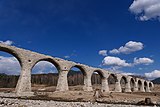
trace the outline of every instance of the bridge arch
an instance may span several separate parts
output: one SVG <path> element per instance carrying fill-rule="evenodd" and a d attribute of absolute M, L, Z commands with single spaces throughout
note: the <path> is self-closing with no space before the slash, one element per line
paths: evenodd
<path fill-rule="evenodd" d="M 12 52 L 7 51 L 0 48 L 0 88 L 8 88 L 6 89 L 12 91 L 10 92 L 14 92 L 16 91 L 16 87 L 18 82 L 19 76 L 21 72 L 22 67 L 21 65 L 20 58 L 15 54 L 13 53 L 12 55 Z M 19 60 L 17 59 L 19 58 Z"/>
<path fill-rule="evenodd" d="M 149 88 L 151 92 L 154 86 L 152 82 L 149 82 Z"/>
<path fill-rule="evenodd" d="M 31 59 L 33 63 L 31 67 L 31 76 L 30 81 L 31 79 L 31 87 L 32 85 L 31 90 L 33 91 L 37 91 L 37 87 L 35 86 L 39 85 L 43 87 L 45 85 L 49 87 L 52 86 L 51 89 L 53 91 L 57 90 L 56 89 L 57 84 L 60 70 L 61 69 L 59 63 L 54 60 L 55 59 L 49 58 L 42 58 L 40 59 L 36 60 L 38 59 L 33 60 L 35 59 Z M 40 75 L 39 78 L 35 78 L 38 76 L 36 75 Z M 38 91 L 40 90 L 42 89 L 38 89 Z M 48 90 L 44 90 L 42 91 L 46 91 Z M 45 80 L 45 81 L 42 80 L 46 79 Z M 40 68 L 38 67 L 41 66 Z M 37 72 L 34 72 L 35 71 Z"/>
<path fill-rule="evenodd" d="M 93 89 L 102 89 L 102 82 L 105 78 L 105 75 L 103 71 L 98 69 L 94 70 L 93 70 L 91 78 L 91 81 Z"/>
<path fill-rule="evenodd" d="M 144 81 L 144 91 L 147 92 L 148 86 L 147 81 Z"/>
<path fill-rule="evenodd" d="M 115 87 L 117 81 L 118 82 L 117 76 L 115 74 L 111 73 L 110 73 L 108 77 L 109 90 L 111 91 L 115 91 Z"/>
<path fill-rule="evenodd" d="M 0 45 L 0 51 L 5 52 L 14 56 L 19 62 L 19 63 L 21 66 L 22 68 L 22 59 L 19 54 L 19 53 L 16 52 L 18 51 L 5 47 L 1 47 Z"/>
<path fill-rule="evenodd" d="M 69 72 L 72 68 L 77 68 L 81 71 L 84 76 L 88 75 L 87 74 L 86 72 L 88 72 L 84 69 L 86 68 L 81 65 L 76 65 L 78 64 L 72 66 L 69 68 Z"/>
<path fill-rule="evenodd" d="M 128 84 L 127 77 L 126 76 L 122 76 L 120 80 L 120 81 L 122 92 L 125 92 L 126 86 L 127 82 Z"/>
<path fill-rule="evenodd" d="M 52 63 L 56 68 L 58 71 L 59 73 L 61 69 L 61 66 L 57 61 L 52 58 L 43 58 L 36 60 L 35 63 L 34 62 L 31 68 L 31 71 L 33 67 L 39 62 L 44 61 Z"/>
<path fill-rule="evenodd" d="M 85 67 L 81 65 L 76 64 L 74 65 L 69 68 L 69 73 L 68 71 L 67 78 L 68 82 L 69 90 L 74 90 L 72 91 L 77 90 L 85 90 L 83 88 L 85 84 L 84 81 L 84 79 L 88 78 L 86 77 L 87 75 Z M 71 88 L 74 87 L 73 89 Z"/>
<path fill-rule="evenodd" d="M 130 81 L 131 90 L 132 92 L 135 91 L 135 79 L 133 78 L 131 78 Z"/>
<path fill-rule="evenodd" d="M 142 85 L 142 81 L 140 80 L 138 80 L 138 91 L 141 91 Z"/>
<path fill-rule="evenodd" d="M 152 82 L 149 82 L 149 87 L 152 88 L 154 87 Z"/>

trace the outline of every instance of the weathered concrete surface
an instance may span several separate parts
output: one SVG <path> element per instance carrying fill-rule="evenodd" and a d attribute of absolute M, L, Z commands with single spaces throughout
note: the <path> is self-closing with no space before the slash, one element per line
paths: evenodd
<path fill-rule="evenodd" d="M 102 85 L 101 90 L 105 92 L 107 92 L 109 91 L 108 80 L 109 75 L 113 74 L 116 75 L 117 79 L 115 86 L 115 91 L 118 92 L 122 92 L 122 90 L 120 82 L 122 78 L 122 76 L 125 77 L 121 74 L 115 74 L 103 69 L 91 67 L 83 64 L 77 63 L 59 58 L 53 57 L 47 55 L 41 54 L 27 50 L 19 48 L 12 46 L 8 46 L 4 44 L 0 43 L 0 51 L 3 51 L 8 53 L 11 54 L 17 58 L 21 66 L 21 72 L 20 77 L 17 84 L 16 88 L 16 92 L 18 96 L 29 96 L 33 94 L 31 91 L 31 71 L 34 66 L 40 61 L 46 61 L 50 62 L 55 65 L 59 72 L 59 77 L 57 87 L 57 91 L 67 91 L 68 89 L 67 75 L 70 70 L 72 67 L 76 67 L 80 69 L 83 72 L 84 76 L 84 88 L 83 86 L 84 91 L 92 91 L 91 77 L 94 72 L 96 72 L 101 75 Z M 135 82 L 134 91 L 138 91 L 138 87 L 140 87 L 140 89 L 139 91 L 145 92 L 150 92 L 150 89 L 154 86 L 152 82 L 138 78 L 134 78 L 130 76 L 125 76 L 126 80 L 126 87 L 125 91 L 127 92 L 131 92 L 131 88 L 130 84 L 131 78 L 133 78 Z M 147 82 L 147 85 L 144 86 L 144 82 Z M 138 81 L 140 81 L 140 84 L 138 84 Z"/>

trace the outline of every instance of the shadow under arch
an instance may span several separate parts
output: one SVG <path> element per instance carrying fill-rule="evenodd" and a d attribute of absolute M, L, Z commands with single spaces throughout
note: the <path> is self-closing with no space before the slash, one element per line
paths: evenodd
<path fill-rule="evenodd" d="M 9 51 L 4 50 L 0 48 L 0 56 L 1 56 L 0 60 L 2 60 L 1 65 L 2 63 L 1 67 L 3 68 L 0 68 L 0 69 L 5 71 L 0 72 L 0 88 L 7 88 L 3 91 L 9 90 L 7 91 L 15 92 L 16 90 L 16 88 L 18 81 L 21 71 L 22 67 L 21 69 L 21 64 L 20 60 L 21 61 L 17 54 L 13 53 Z M 10 68 L 11 67 L 13 68 Z"/>
<path fill-rule="evenodd" d="M 91 81 L 92 87 L 94 90 L 97 89 L 102 89 L 102 81 L 105 77 L 103 71 L 99 70 L 94 70 L 91 77 Z"/>
<path fill-rule="evenodd" d="M 115 91 L 115 87 L 116 83 L 118 80 L 116 75 L 112 73 L 110 74 L 109 75 L 108 80 L 109 90 L 111 91 Z"/>
<path fill-rule="evenodd" d="M 78 91 L 76 90 L 81 91 L 82 91 L 84 86 L 84 78 L 85 80 L 87 73 L 86 75 L 86 71 L 84 67 L 80 65 L 73 65 L 69 70 L 68 75 L 67 73 L 67 78 L 69 89 L 69 90 L 74 91 Z"/>
<path fill-rule="evenodd" d="M 131 91 L 134 92 L 135 85 L 135 81 L 133 77 L 132 79 L 131 77 L 130 82 Z"/>
<path fill-rule="evenodd" d="M 37 60 L 31 68 L 31 80 L 32 88 L 31 86 L 32 91 L 45 91 L 49 92 L 52 91 L 50 92 L 56 91 L 57 83 L 58 83 L 59 73 L 61 69 L 60 66 L 54 59 L 50 58 L 42 58 L 44 59 Z M 32 75 L 34 68 L 39 64 L 43 62 L 45 66 L 46 63 L 47 65 L 47 66 L 46 65 L 44 70 L 43 68 L 43 71 L 39 73 L 40 72 L 37 72 L 33 74 Z M 50 68 L 49 70 L 51 70 L 52 71 L 48 71 L 47 67 L 48 69 L 48 65 L 49 67 Z M 56 72 L 55 72 L 51 69 L 54 69 Z"/>
<path fill-rule="evenodd" d="M 124 76 L 122 76 L 120 80 L 120 81 L 122 92 L 125 92 L 127 82 L 128 82 L 126 77 Z"/>
<path fill-rule="evenodd" d="M 153 89 L 153 83 L 149 82 L 149 87 L 151 92 Z"/>
<path fill-rule="evenodd" d="M 142 81 L 140 80 L 138 80 L 138 91 L 141 91 L 142 83 Z"/>
<path fill-rule="evenodd" d="M 147 90 L 147 83 L 148 82 L 144 81 L 144 87 L 145 93 Z"/>

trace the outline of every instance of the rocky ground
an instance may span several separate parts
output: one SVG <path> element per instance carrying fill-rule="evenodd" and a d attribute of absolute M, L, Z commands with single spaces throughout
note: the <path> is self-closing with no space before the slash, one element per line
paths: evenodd
<path fill-rule="evenodd" d="M 33 88 L 35 93 L 33 94 L 36 96 L 30 97 L 16 97 L 16 96 L 13 92 L 11 93 L 14 89 L 0 89 L 0 107 L 137 107 L 136 104 L 140 101 L 144 100 L 146 98 L 151 98 L 152 102 L 160 107 L 160 87 L 159 85 L 155 85 L 155 87 L 152 91 L 154 92 L 148 93 L 137 92 L 131 93 L 103 93 L 103 95 L 101 98 L 97 98 L 93 97 L 94 93 L 94 91 L 92 92 L 87 92 L 81 91 L 79 90 L 79 86 L 77 87 L 70 87 L 71 91 L 61 92 L 51 92 L 51 90 L 55 87 L 38 87 L 40 88 L 35 87 Z"/>
<path fill-rule="evenodd" d="M 0 98 L 0 107 L 139 107 L 135 105 L 130 105 L 114 104 L 104 104 L 100 103 L 86 102 L 64 102 L 50 101 L 34 100 L 30 100 L 18 99 L 4 98 Z M 146 106 L 144 107 L 148 107 L 150 106 Z M 153 107 L 157 107 L 159 106 L 155 106 Z"/>

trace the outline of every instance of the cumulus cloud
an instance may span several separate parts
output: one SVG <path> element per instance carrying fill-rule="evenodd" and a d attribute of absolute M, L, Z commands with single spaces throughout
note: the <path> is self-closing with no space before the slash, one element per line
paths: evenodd
<path fill-rule="evenodd" d="M 147 73 L 145 73 L 145 76 L 148 78 L 152 79 L 160 77 L 160 70 L 154 70 L 154 71 Z"/>
<path fill-rule="evenodd" d="M 148 65 L 153 63 L 155 61 L 149 58 L 143 57 L 145 58 L 134 58 L 134 65 L 145 64 L 143 65 Z"/>
<path fill-rule="evenodd" d="M 133 67 L 137 65 L 148 65 L 153 63 L 155 61 L 149 58 L 143 57 L 145 58 L 134 58 L 134 61 L 131 63 L 127 63 L 126 60 L 120 59 L 119 57 L 107 56 L 103 59 L 102 64 L 105 66 L 111 66 L 110 69 L 110 70 L 115 71 L 116 71 L 120 68 L 125 67 Z"/>
<path fill-rule="evenodd" d="M 11 75 L 16 74 L 16 75 L 20 73 L 20 68 L 21 70 L 20 65 L 16 58 L 14 57 L 6 57 L 0 56 L 0 73 L 3 73 Z"/>
<path fill-rule="evenodd" d="M 126 61 L 121 59 L 117 57 L 108 56 L 104 58 L 102 62 L 104 66 L 105 65 L 115 66 L 128 67 L 132 65 L 126 62 Z"/>
<path fill-rule="evenodd" d="M 129 8 L 130 11 L 136 15 L 139 19 L 139 20 L 144 21 L 152 19 L 156 19 L 160 20 L 160 0 L 134 0 L 130 7 Z"/>
<path fill-rule="evenodd" d="M 4 73 L 10 75 L 19 75 L 21 70 L 20 64 L 19 64 L 18 60 L 14 57 L 8 57 L 0 56 L 0 73 Z M 34 68 L 33 67 L 32 73 L 40 73 L 38 74 L 45 73 L 53 73 L 57 72 L 57 71 L 53 64 L 50 63 L 45 61 L 40 61 L 42 62 L 37 63 Z"/>
<path fill-rule="evenodd" d="M 127 72 L 123 72 L 120 74 L 127 75 L 137 75 L 139 74 Z"/>
<path fill-rule="evenodd" d="M 108 52 L 111 54 L 120 54 L 120 53 L 124 54 L 128 54 L 138 51 L 142 50 L 144 47 L 143 43 L 140 42 L 130 41 L 127 43 L 123 46 L 122 46 L 118 49 L 114 49 Z"/>
<path fill-rule="evenodd" d="M 41 61 L 37 63 L 34 67 L 32 71 L 34 74 L 38 73 L 36 74 L 50 73 L 57 73 L 57 70 L 53 64 L 49 62 L 45 61 Z"/>
<path fill-rule="evenodd" d="M 0 43 L 7 45 L 12 45 L 13 43 L 13 41 L 8 40 L 6 41 L 0 41 Z"/>
<path fill-rule="evenodd" d="M 99 55 L 106 56 L 107 56 L 107 50 L 100 50 L 99 53 Z"/>

